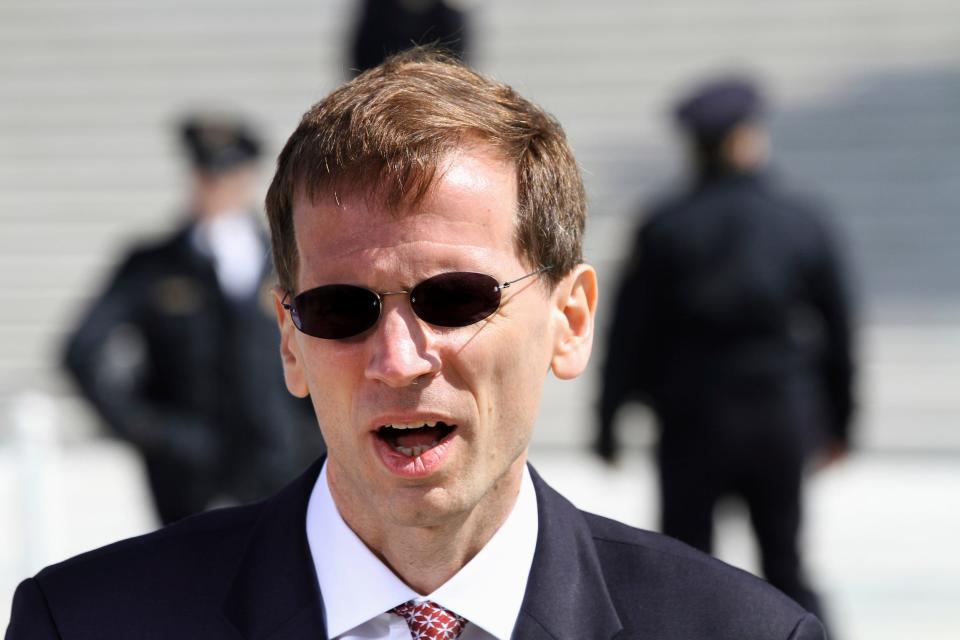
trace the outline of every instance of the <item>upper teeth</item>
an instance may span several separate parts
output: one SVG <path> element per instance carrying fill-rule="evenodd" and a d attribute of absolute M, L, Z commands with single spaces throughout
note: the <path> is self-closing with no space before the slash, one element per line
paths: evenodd
<path fill-rule="evenodd" d="M 419 423 L 396 423 L 385 425 L 386 426 L 395 429 L 399 430 L 416 429 L 424 427 L 432 428 L 437 426 L 437 422 L 421 422 Z"/>

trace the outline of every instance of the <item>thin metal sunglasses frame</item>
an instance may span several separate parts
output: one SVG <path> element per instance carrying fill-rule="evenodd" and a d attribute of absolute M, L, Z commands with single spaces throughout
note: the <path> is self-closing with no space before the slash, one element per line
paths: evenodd
<path fill-rule="evenodd" d="M 383 298 L 387 296 L 406 294 L 408 295 L 421 284 L 431 278 L 427 278 L 409 289 L 381 292 L 357 285 L 352 285 L 359 289 L 363 289 L 370 292 L 375 296 L 374 305 L 380 308 L 382 314 L 382 306 Z M 552 265 L 538 267 L 540 268 L 517 278 L 497 284 L 494 291 L 502 291 L 509 288 L 514 284 L 552 269 Z M 288 302 L 289 299 L 297 297 L 289 291 L 285 291 L 281 303 L 282 307 L 286 310 L 292 313 L 294 310 L 292 302 Z M 491 314 L 495 312 L 499 305 L 491 311 Z M 420 318 L 429 324 L 432 324 L 428 320 Z"/>

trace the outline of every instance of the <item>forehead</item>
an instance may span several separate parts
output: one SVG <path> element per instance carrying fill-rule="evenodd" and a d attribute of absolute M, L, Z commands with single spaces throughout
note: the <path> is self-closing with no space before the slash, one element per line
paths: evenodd
<path fill-rule="evenodd" d="M 516 169 L 513 165 L 481 147 L 468 147 L 448 154 L 440 165 L 433 183 L 420 202 L 391 209 L 376 192 L 336 191 L 318 192 L 313 200 L 300 193 L 294 203 L 294 221 L 300 264 L 299 279 L 302 286 L 315 285 L 331 277 L 354 277 L 358 269 L 366 268 L 410 275 L 440 268 L 481 268 L 486 262 L 516 258 L 515 228 L 517 205 Z"/>

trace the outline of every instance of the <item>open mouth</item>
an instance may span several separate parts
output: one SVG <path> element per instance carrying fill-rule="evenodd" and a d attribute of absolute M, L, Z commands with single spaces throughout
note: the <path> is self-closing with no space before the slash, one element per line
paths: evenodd
<path fill-rule="evenodd" d="M 456 428 L 456 425 L 449 425 L 441 421 L 433 422 L 382 425 L 377 431 L 377 436 L 395 451 L 411 458 L 415 458 L 437 446 L 450 436 Z"/>

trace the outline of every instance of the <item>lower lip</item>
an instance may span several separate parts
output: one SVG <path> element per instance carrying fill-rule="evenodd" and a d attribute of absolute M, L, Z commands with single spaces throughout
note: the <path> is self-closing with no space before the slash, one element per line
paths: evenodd
<path fill-rule="evenodd" d="M 375 449 L 384 466 L 393 474 L 404 478 L 415 479 L 423 478 L 431 475 L 439 470 L 451 453 L 453 437 L 456 432 L 451 432 L 438 444 L 417 457 L 411 457 L 394 450 L 389 444 L 375 434 L 373 436 Z"/>

